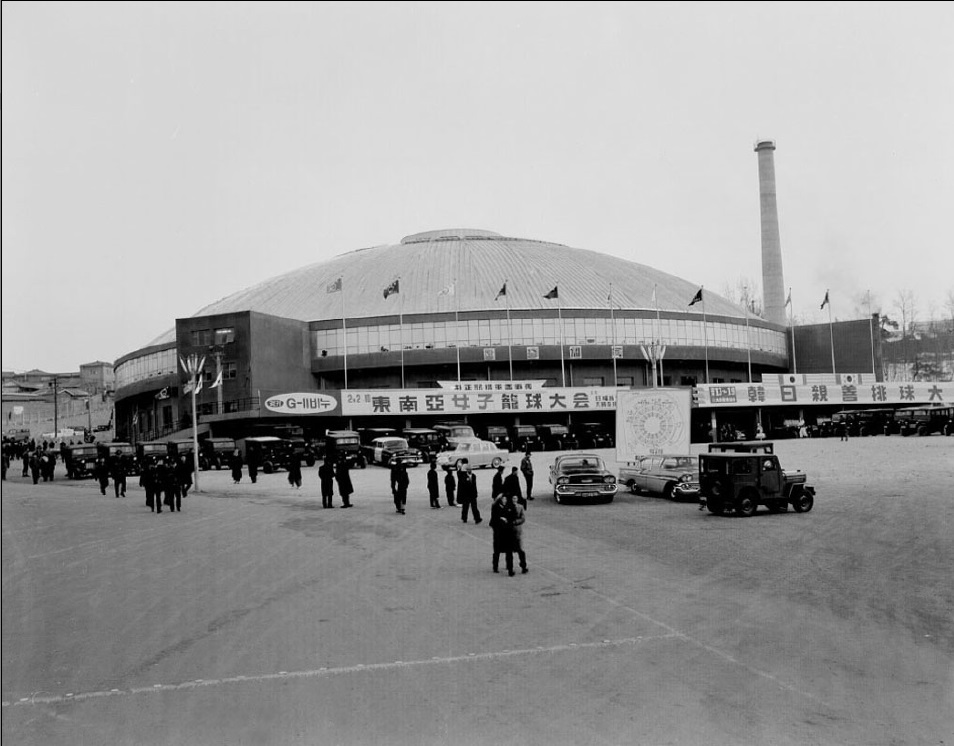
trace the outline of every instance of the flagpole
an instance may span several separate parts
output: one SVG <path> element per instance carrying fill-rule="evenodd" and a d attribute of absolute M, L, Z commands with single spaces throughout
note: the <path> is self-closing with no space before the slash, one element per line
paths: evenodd
<path fill-rule="evenodd" d="M 833 375 L 836 375 L 835 357 L 833 338 L 833 329 L 830 299 L 827 304 L 828 308 L 829 321 L 832 364 L 832 371 Z M 826 289 L 826 299 L 828 299 L 828 292 Z"/>
<path fill-rule="evenodd" d="M 193 478 L 193 487 L 195 492 L 200 492 L 199 483 L 199 454 L 198 449 L 197 426 L 196 391 L 195 379 L 197 379 L 199 374 L 197 372 L 194 377 L 194 383 L 191 394 L 192 402 L 192 406 L 193 434 L 193 467 L 194 471 Z"/>
<path fill-rule="evenodd" d="M 614 387 L 618 387 L 617 362 L 615 352 L 616 342 L 614 305 L 612 289 L 613 287 L 611 282 L 610 285 L 610 289 L 608 298 L 610 306 L 611 330 L 612 337 L 611 354 L 614 377 Z"/>
<path fill-rule="evenodd" d="M 873 377 L 877 380 L 875 359 L 874 342 L 874 332 L 872 320 L 870 290 L 866 290 L 866 305 L 868 313 L 869 330 L 871 351 L 872 373 Z"/>
<path fill-rule="evenodd" d="M 706 384 L 709 384 L 709 369 L 708 350 L 707 331 L 706 308 L 705 295 L 703 292 L 702 297 L 703 323 L 705 358 L 705 368 Z M 704 286 L 700 286 L 700 290 L 704 290 Z"/>
<path fill-rule="evenodd" d="M 793 304 L 791 301 L 791 287 L 788 296 L 789 300 L 790 316 L 790 322 L 792 342 L 792 353 L 793 373 L 797 373 L 797 360 L 795 348 L 794 317 Z"/>
<path fill-rule="evenodd" d="M 746 326 L 746 343 L 748 367 L 748 381 L 751 385 L 753 381 L 752 376 L 751 353 L 750 328 L 749 325 L 749 302 L 747 286 L 744 290 L 745 295 L 744 302 L 744 310 Z"/>
<path fill-rule="evenodd" d="M 512 347 L 512 326 L 509 301 L 509 293 L 505 293 L 507 305 L 508 337 L 508 355 L 509 367 L 510 381 L 513 381 Z M 507 286 L 507 280 L 505 280 L 504 286 L 505 290 Z"/>
<path fill-rule="evenodd" d="M 342 280 L 341 297 L 342 325 L 343 333 L 343 349 L 344 371 L 344 388 L 348 390 L 348 359 L 347 338 L 346 319 L 345 296 Z"/>
<path fill-rule="evenodd" d="M 401 353 L 401 388 L 405 389 L 404 347 L 403 324 L 404 294 L 399 285 L 399 293 L 401 297 L 399 312 L 400 341 Z M 398 278 L 398 283 L 400 283 L 400 275 Z"/>
<path fill-rule="evenodd" d="M 657 320 L 657 344 L 661 347 L 661 321 L 656 292 L 657 285 L 654 283 L 653 297 Z M 662 359 L 660 357 L 659 364 L 659 373 L 661 379 L 664 376 Z"/>
<path fill-rule="evenodd" d="M 560 328 L 560 346 L 561 372 L 562 386 L 566 387 L 565 365 L 564 356 L 565 333 L 562 315 L 562 301 L 557 291 L 558 309 L 558 313 Z"/>

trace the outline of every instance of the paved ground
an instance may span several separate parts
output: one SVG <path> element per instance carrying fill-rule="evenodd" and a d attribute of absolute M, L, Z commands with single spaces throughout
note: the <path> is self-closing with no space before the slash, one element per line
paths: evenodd
<path fill-rule="evenodd" d="M 203 493 L 188 497 L 182 514 L 151 515 L 137 485 L 124 500 L 101 496 L 91 481 L 33 485 L 13 475 L 2 489 L 2 737 L 9 744 L 768 744 L 954 744 L 954 437 L 784 441 L 778 446 L 785 468 L 804 468 L 819 491 L 814 512 L 719 519 L 688 505 L 624 493 L 611 505 L 559 506 L 545 494 L 548 453 L 535 456 L 540 497 L 530 506 L 525 538 L 532 572 L 512 578 L 490 573 L 490 529 L 461 522 L 457 510 L 428 508 L 422 468 L 413 471 L 408 515 L 394 514 L 383 468 L 355 471 L 355 509 L 321 510 L 316 469 L 305 469 L 305 488 L 295 492 L 280 473 L 235 486 L 226 472 L 202 473 Z M 489 513 L 490 470 L 478 472 L 482 508 Z"/>

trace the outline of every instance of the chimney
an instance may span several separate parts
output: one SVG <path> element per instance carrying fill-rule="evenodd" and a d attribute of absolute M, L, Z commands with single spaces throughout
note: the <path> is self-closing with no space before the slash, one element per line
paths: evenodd
<path fill-rule="evenodd" d="M 771 140 L 759 140 L 755 147 L 758 158 L 761 231 L 763 305 L 764 319 L 780 325 L 786 325 L 784 283 L 778 217 L 774 160 L 775 142 Z"/>

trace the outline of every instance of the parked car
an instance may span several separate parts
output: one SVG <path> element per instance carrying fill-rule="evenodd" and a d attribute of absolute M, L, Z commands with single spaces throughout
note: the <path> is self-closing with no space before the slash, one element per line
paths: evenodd
<path fill-rule="evenodd" d="M 166 458 L 168 452 L 168 448 L 165 441 L 144 441 L 136 444 L 136 457 L 137 465 L 140 471 L 149 465 L 153 465 Z"/>
<path fill-rule="evenodd" d="M 441 439 L 443 450 L 453 450 L 462 439 L 476 439 L 477 437 L 472 427 L 463 423 L 440 423 L 435 425 L 433 429 L 438 433 Z"/>
<path fill-rule="evenodd" d="M 509 459 L 510 453 L 497 447 L 494 443 L 475 438 L 459 440 L 454 449 L 442 451 L 437 457 L 436 461 L 439 467 L 446 469 L 455 469 L 460 466 L 464 458 L 468 459 L 469 465 L 474 468 L 485 467 L 497 467 L 504 464 Z"/>
<path fill-rule="evenodd" d="M 575 437 L 571 435 L 569 429 L 566 425 L 552 424 L 546 424 L 537 426 L 537 432 L 541 442 L 543 450 L 573 450 L 578 448 L 578 443 Z"/>
<path fill-rule="evenodd" d="M 392 436 L 374 439 L 369 445 L 363 446 L 363 450 L 366 460 L 371 464 L 379 464 L 386 466 L 396 463 L 414 467 L 424 462 L 421 452 L 417 449 L 410 447 L 407 440 L 401 437 Z"/>
<path fill-rule="evenodd" d="M 603 448 L 612 448 L 615 444 L 615 433 L 611 426 L 596 422 L 585 422 L 572 425 L 570 429 L 577 441 L 579 448 L 589 450 Z"/>
<path fill-rule="evenodd" d="M 510 439 L 515 452 L 525 452 L 529 449 L 532 452 L 542 450 L 542 445 L 535 426 L 530 425 L 515 425 L 510 428 Z"/>
<path fill-rule="evenodd" d="M 500 448 L 511 452 L 514 450 L 508 430 L 505 426 L 497 425 L 487 425 L 480 429 L 480 438 L 492 442 Z"/>
<path fill-rule="evenodd" d="M 359 432 L 347 430 L 330 430 L 325 433 L 324 441 L 323 456 L 337 462 L 345 462 L 351 467 L 366 468 L 367 462 L 361 448 Z"/>
<path fill-rule="evenodd" d="M 732 452 L 711 450 L 700 456 L 700 509 L 705 508 L 717 516 L 731 511 L 739 516 L 748 517 L 754 514 L 760 504 L 767 506 L 771 512 L 782 512 L 791 504 L 795 512 L 802 513 L 812 510 L 815 494 L 815 488 L 807 484 L 807 475 L 800 471 L 786 472 L 782 470 L 777 456 L 771 452 L 743 451 Z"/>
<path fill-rule="evenodd" d="M 430 428 L 406 428 L 401 431 L 401 436 L 407 440 L 410 447 L 418 449 L 421 453 L 423 458 L 428 462 L 438 454 L 441 450 L 441 438 L 437 431 Z"/>
<path fill-rule="evenodd" d="M 549 481 L 553 488 L 553 497 L 558 504 L 573 500 L 609 503 L 614 499 L 618 489 L 617 478 L 607 468 L 602 458 L 596 454 L 583 452 L 557 456 L 549 471 Z"/>
<path fill-rule="evenodd" d="M 361 446 L 367 446 L 371 444 L 373 440 L 378 438 L 396 436 L 397 432 L 394 428 L 386 427 L 374 427 L 372 428 L 360 428 L 355 431 L 358 434 Z"/>
<path fill-rule="evenodd" d="M 922 436 L 938 433 L 945 435 L 951 435 L 954 431 L 954 407 L 940 407 L 929 405 L 900 409 L 895 414 L 895 420 L 899 423 L 898 432 L 905 436 L 916 434 Z"/>
<path fill-rule="evenodd" d="M 621 466 L 618 480 L 636 494 L 644 493 L 662 496 L 672 500 L 687 499 L 697 500 L 699 496 L 699 471 L 698 456 L 646 456 L 638 459 L 634 464 Z"/>
<path fill-rule="evenodd" d="M 225 468 L 229 468 L 229 459 L 236 447 L 234 439 L 230 438 L 209 438 L 200 442 L 200 469 L 207 470 L 214 468 L 218 470 Z"/>
<path fill-rule="evenodd" d="M 112 441 L 114 442 L 100 443 L 96 444 L 101 450 L 101 456 L 108 457 L 111 455 L 115 455 L 116 451 L 120 452 L 127 476 L 132 476 L 139 475 L 141 470 L 134 446 L 128 442 L 122 441 Z"/>
<path fill-rule="evenodd" d="M 93 471 L 98 455 L 98 448 L 95 444 L 68 445 L 64 452 L 64 463 L 68 479 L 81 479 L 93 476 Z"/>
<path fill-rule="evenodd" d="M 248 463 L 250 458 L 254 459 L 263 473 L 269 474 L 286 467 L 288 456 L 290 452 L 290 447 L 288 441 L 276 436 L 254 436 L 237 440 L 236 445 L 243 457 L 244 463 Z"/>

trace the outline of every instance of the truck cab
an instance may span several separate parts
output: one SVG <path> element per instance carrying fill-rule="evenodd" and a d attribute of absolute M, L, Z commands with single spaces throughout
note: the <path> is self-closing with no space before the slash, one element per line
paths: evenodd
<path fill-rule="evenodd" d="M 64 452 L 64 463 L 68 479 L 79 479 L 91 477 L 93 473 L 99 453 L 97 446 L 90 444 L 67 446 Z"/>
<path fill-rule="evenodd" d="M 338 463 L 342 462 L 347 463 L 349 467 L 365 468 L 367 464 L 366 459 L 362 452 L 361 440 L 358 432 L 347 430 L 330 430 L 325 433 L 324 444 L 324 457 Z"/>
<path fill-rule="evenodd" d="M 200 469 L 207 470 L 214 468 L 218 470 L 229 467 L 229 460 L 236 446 L 234 439 L 230 438 L 208 438 L 200 443 Z"/>
<path fill-rule="evenodd" d="M 236 441 L 236 446 L 240 451 L 246 464 L 252 461 L 266 474 L 270 474 L 286 466 L 289 449 L 288 443 L 285 439 L 275 436 L 253 436 Z"/>

